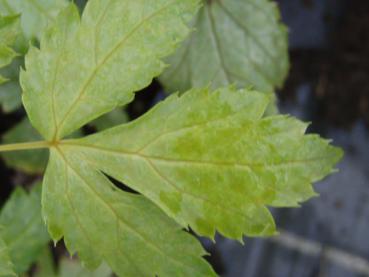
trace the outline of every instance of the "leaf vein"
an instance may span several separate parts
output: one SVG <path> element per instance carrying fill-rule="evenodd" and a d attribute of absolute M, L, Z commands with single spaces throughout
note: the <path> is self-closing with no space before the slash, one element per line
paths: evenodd
<path fill-rule="evenodd" d="M 230 17 L 232 21 L 247 33 L 256 43 L 264 52 L 267 56 L 275 62 L 275 64 L 279 64 L 278 57 L 274 56 L 269 52 L 265 46 L 253 32 L 245 25 L 240 22 L 224 5 L 221 1 L 217 2 L 217 3 L 222 10 Z"/>
<path fill-rule="evenodd" d="M 212 15 L 210 9 L 212 9 L 208 6 L 207 5 L 205 9 L 208 15 L 210 30 L 211 37 L 215 48 L 218 59 L 220 63 L 220 67 L 221 67 L 224 73 L 224 75 L 228 84 L 231 84 L 231 79 L 229 75 L 228 71 L 225 65 L 225 62 L 222 55 L 221 51 L 220 42 L 216 32 L 215 26 L 214 19 Z"/>

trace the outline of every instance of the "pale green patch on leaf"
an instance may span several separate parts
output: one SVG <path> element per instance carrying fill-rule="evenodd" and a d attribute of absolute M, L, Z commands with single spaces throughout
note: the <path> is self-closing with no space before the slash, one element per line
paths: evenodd
<path fill-rule="evenodd" d="M 19 274 L 25 272 L 33 262 L 35 262 L 45 246 L 50 240 L 50 238 L 47 233 L 45 225 L 42 221 L 40 200 L 41 196 L 41 185 L 36 185 L 29 194 L 21 188 L 17 188 L 13 193 L 2 209 L 0 215 L 0 226 L 2 226 L 0 233 L 8 248 L 10 258 L 15 267 L 15 271 Z"/>
<path fill-rule="evenodd" d="M 1 154 L 5 161 L 8 166 L 13 167 L 30 174 L 37 173 L 41 173 L 45 170 L 47 162 L 48 156 L 48 150 L 27 150 L 18 152 L 17 154 L 5 152 Z M 25 118 L 18 124 L 7 132 L 3 137 L 3 143 L 10 143 L 23 142 L 38 141 L 42 139 L 42 138 L 38 133 L 32 126 L 27 118 Z"/>
<path fill-rule="evenodd" d="M 159 79 L 169 92 L 185 91 L 193 87 L 203 87 L 210 83 L 212 88 L 218 88 L 233 84 L 239 87 L 252 87 L 263 92 L 273 92 L 275 87 L 281 87 L 288 72 L 289 67 L 287 31 L 286 27 L 281 24 L 279 11 L 275 3 L 269 0 L 230 0 L 226 1 L 205 1 L 204 6 L 193 21 L 194 32 L 177 52 L 166 61 L 171 65 Z"/>
<path fill-rule="evenodd" d="M 41 40 L 41 50 L 32 48 L 26 58 L 26 73 L 21 74 L 21 81 L 24 92 L 23 97 L 23 102 L 33 124 L 46 139 L 56 140 L 61 138 L 101 115 L 130 102 L 134 96 L 133 92 L 145 87 L 151 82 L 153 78 L 161 73 L 165 65 L 160 59 L 168 55 L 174 51 L 176 45 L 190 32 L 185 24 L 196 11 L 198 6 L 198 0 L 176 0 L 138 1 L 120 0 L 104 1 L 94 0 L 88 2 L 81 20 L 76 7 L 72 4 L 60 14 L 55 25 L 47 31 Z"/>
<path fill-rule="evenodd" d="M 0 0 L 0 15 L 8 15 L 21 14 L 21 28 L 24 35 L 24 47 L 27 48 L 28 46 L 28 41 L 35 39 L 40 39 L 41 35 L 50 23 L 52 23 L 57 15 L 61 10 L 67 6 L 68 1 L 64 0 Z"/>
<path fill-rule="evenodd" d="M 321 179 L 332 171 L 332 166 L 341 158 L 341 151 L 331 146 L 324 140 L 315 135 L 304 135 L 307 125 L 291 117 L 281 116 L 262 117 L 270 100 L 266 95 L 256 92 L 229 88 L 211 92 L 207 89 L 192 90 L 181 97 L 174 95 L 134 122 L 114 128 L 93 136 L 62 143 L 60 149 L 73 156 L 81 155 L 81 160 L 87 160 L 90 164 L 146 196 L 184 227 L 188 225 L 199 234 L 213 237 L 216 230 L 228 237 L 241 240 L 243 235 L 254 236 L 271 235 L 275 233 L 274 222 L 266 206 L 293 207 L 315 195 L 311 183 Z"/>
<path fill-rule="evenodd" d="M 7 277 L 13 276 L 17 276 L 14 271 L 14 267 L 10 259 L 9 252 L 7 247 L 0 234 L 0 276 Z"/>

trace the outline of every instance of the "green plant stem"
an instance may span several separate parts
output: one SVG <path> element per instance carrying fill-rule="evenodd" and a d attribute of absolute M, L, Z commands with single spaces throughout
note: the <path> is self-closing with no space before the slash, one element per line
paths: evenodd
<path fill-rule="evenodd" d="M 51 147 L 51 143 L 46 141 L 35 141 L 37 142 L 32 142 L 20 143 L 10 144 L 0 145 L 0 152 L 5 152 L 16 151 L 25 150 L 40 149 L 47 148 Z"/>

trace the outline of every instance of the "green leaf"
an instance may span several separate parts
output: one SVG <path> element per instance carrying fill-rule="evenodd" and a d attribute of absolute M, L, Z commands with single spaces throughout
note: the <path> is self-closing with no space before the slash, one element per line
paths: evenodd
<path fill-rule="evenodd" d="M 47 164 L 48 156 L 48 150 L 27 150 L 25 151 L 19 151 L 17 154 L 5 152 L 1 154 L 5 161 L 8 166 L 16 168 L 20 170 L 31 174 L 34 173 L 42 173 L 45 169 Z M 24 118 L 21 122 L 11 129 L 4 135 L 3 140 L 4 143 L 26 142 L 33 141 L 38 141 L 42 139 L 42 138 L 38 133 L 32 126 L 27 118 Z"/>
<path fill-rule="evenodd" d="M 0 68 L 4 67 L 10 64 L 15 57 L 17 56 L 16 52 L 12 49 L 4 45 L 0 45 Z"/>
<path fill-rule="evenodd" d="M 13 82 L 13 81 L 4 76 L 0 75 L 0 104 L 2 109 L 5 113 L 9 113 L 20 107 L 21 103 L 21 90 L 17 82 Z"/>
<path fill-rule="evenodd" d="M 0 15 L 8 15 L 21 14 L 21 27 L 25 37 L 25 47 L 28 47 L 28 41 L 35 39 L 39 39 L 49 23 L 53 21 L 57 14 L 67 5 L 68 1 L 64 0 L 0 0 Z"/>
<path fill-rule="evenodd" d="M 60 147 L 52 148 L 49 164 L 44 178 L 42 203 L 44 216 L 49 228 L 49 232 L 54 240 L 60 240 L 64 234 L 64 241 L 68 249 L 72 253 L 78 252 L 79 256 L 89 268 L 96 268 L 103 258 L 115 272 L 120 276 L 214 276 L 210 268 L 200 256 L 205 254 L 200 245 L 195 238 L 185 232 L 156 207 L 142 196 L 130 194 L 119 190 L 99 171 L 82 156 Z"/>
<path fill-rule="evenodd" d="M 36 185 L 29 194 L 19 187 L 15 190 L 8 201 L 7 201 L 0 214 L 0 226 L 3 226 L 0 233 L 8 247 L 10 257 L 15 267 L 15 271 L 19 274 L 25 272 L 33 262 L 37 260 L 38 256 L 50 239 L 48 235 L 44 224 L 41 217 L 41 207 L 40 203 L 41 189 L 41 185 Z"/>
<path fill-rule="evenodd" d="M 13 44 L 15 41 L 19 33 L 19 17 L 18 15 L 14 15 L 6 16 L 0 15 L 0 45 L 5 45 L 9 46 Z"/>
<path fill-rule="evenodd" d="M 0 276 L 8 277 L 13 276 L 17 276 L 14 271 L 14 268 L 9 256 L 8 249 L 5 243 L 1 237 L 1 234 L 0 236 Z"/>
<path fill-rule="evenodd" d="M 160 78 L 168 92 L 185 91 L 193 87 L 203 87 L 210 83 L 212 88 L 218 88 L 233 84 L 239 87 L 252 87 L 263 92 L 273 92 L 275 87 L 281 87 L 289 70 L 287 30 L 280 22 L 280 16 L 278 8 L 275 3 L 269 0 L 229 0 L 227 1 L 205 1 L 204 7 L 200 11 L 198 15 L 193 21 L 194 32 L 183 45 L 167 62 L 171 65 Z"/>
<path fill-rule="evenodd" d="M 151 82 L 153 78 L 161 73 L 165 65 L 160 59 L 174 51 L 175 46 L 188 34 L 189 30 L 185 24 L 196 11 L 198 6 L 198 0 L 168 0 L 144 1 L 114 0 L 110 1 L 92 0 L 86 6 L 82 19 L 80 20 L 77 8 L 72 4 L 60 14 L 55 25 L 47 31 L 41 40 L 41 50 L 32 48 L 26 58 L 26 72 L 21 74 L 21 81 L 24 92 L 23 97 L 23 102 L 32 123 L 46 139 L 56 140 L 61 138 L 101 115 L 130 102 L 134 96 L 133 92 L 145 87 Z"/>
<path fill-rule="evenodd" d="M 311 183 L 321 179 L 332 171 L 332 166 L 341 158 L 341 151 L 331 146 L 324 140 L 315 135 L 304 135 L 307 125 L 293 118 L 284 116 L 273 116 L 261 118 L 271 98 L 263 94 L 251 91 L 240 91 L 230 88 L 210 93 L 208 89 L 193 90 L 180 97 L 175 95 L 158 105 L 138 120 L 83 139 L 64 142 L 59 146 L 59 150 L 77 159 L 86 160 L 96 168 L 131 187 L 151 200 L 184 227 L 190 225 L 198 234 L 213 237 L 216 230 L 228 237 L 241 240 L 243 235 L 254 236 L 271 235 L 275 233 L 274 222 L 266 206 L 293 207 L 315 195 Z"/>
<path fill-rule="evenodd" d="M 12 47 L 19 32 L 19 16 L 0 16 L 0 69 L 10 64 L 17 54 L 11 47 Z M 0 75 L 0 85 L 8 81 L 8 78 L 4 77 L 5 76 Z"/>

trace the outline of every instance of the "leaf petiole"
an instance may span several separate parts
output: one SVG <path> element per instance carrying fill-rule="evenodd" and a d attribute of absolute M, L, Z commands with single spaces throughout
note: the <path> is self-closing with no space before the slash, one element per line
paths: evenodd
<path fill-rule="evenodd" d="M 18 143 L 10 144 L 0 145 L 0 152 L 8 152 L 13 151 L 28 150 L 37 149 L 50 148 L 52 145 L 52 143 L 47 141 L 36 141 L 34 142 Z"/>

